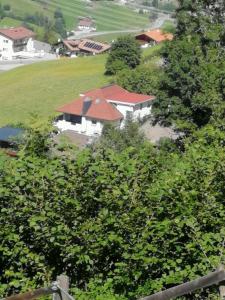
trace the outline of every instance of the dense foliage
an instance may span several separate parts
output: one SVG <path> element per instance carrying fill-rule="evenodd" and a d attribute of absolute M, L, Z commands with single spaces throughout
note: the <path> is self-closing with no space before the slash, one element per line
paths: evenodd
<path fill-rule="evenodd" d="M 61 155 L 52 149 L 50 132 L 36 123 L 28 131 L 25 144 L 21 149 L 16 159 L 9 159 L 3 153 L 0 158 L 0 296 L 49 284 L 58 274 L 65 273 L 71 278 L 71 293 L 76 294 L 77 299 L 116 300 L 134 299 L 206 274 L 225 261 L 225 190 L 224 186 L 225 174 L 224 94 L 225 90 L 223 3 L 219 1 L 202 1 L 181 0 L 178 12 L 178 26 L 175 40 L 163 48 L 164 68 L 149 69 L 148 64 L 137 67 L 141 61 L 141 53 L 132 37 L 122 37 L 114 45 L 107 63 L 108 73 L 117 74 L 116 81 L 131 91 L 158 94 L 154 112 L 159 121 L 176 124 L 180 129 L 188 131 L 189 135 L 177 141 L 163 140 L 157 146 L 147 142 L 136 124 L 128 120 L 122 131 L 109 125 L 105 127 L 102 138 L 91 147 L 81 151 L 70 150 L 69 155 Z M 217 286 L 185 296 L 185 299 L 218 299 Z M 61 18 L 60 11 L 55 11 L 55 18 Z"/>
<path fill-rule="evenodd" d="M 30 287 L 46 284 L 63 271 L 70 276 L 73 289 L 77 294 L 91 295 L 92 299 L 101 292 L 112 293 L 130 298 L 139 295 L 148 294 L 206 273 L 224 261 L 224 250 L 223 246 L 225 237 L 224 216 L 225 209 L 224 196 L 224 175 L 225 171 L 224 134 L 212 128 L 208 128 L 187 142 L 184 154 L 172 153 L 153 147 L 142 139 L 138 141 L 133 140 L 136 145 L 111 149 L 113 145 L 96 148 L 95 152 L 87 150 L 76 155 L 75 159 L 34 154 L 35 147 L 25 147 L 16 160 L 1 158 L 0 171 L 0 207 L 1 211 L 0 220 L 1 227 L 0 236 L 1 296 Z M 108 130 L 108 138 L 113 140 Z M 203 292 L 201 299 L 205 297 Z"/>
<path fill-rule="evenodd" d="M 178 20 L 178 24 L 175 42 L 166 45 L 163 50 L 163 54 L 165 63 L 165 74 L 162 79 L 159 90 L 158 97 L 155 107 L 155 115 L 158 120 L 165 123 L 175 123 L 179 129 L 189 131 L 203 126 L 209 123 L 220 122 L 224 117 L 225 81 L 225 59 L 224 38 L 225 34 L 224 17 L 225 10 L 223 2 L 207 1 L 181 1 L 177 16 Z"/>
<path fill-rule="evenodd" d="M 160 77 L 162 72 L 159 68 L 150 68 L 147 66 L 142 65 L 133 70 L 123 70 L 118 73 L 116 79 L 117 84 L 118 84 L 128 90 L 128 91 L 140 93 L 152 95 L 154 95 L 158 92 L 159 86 Z"/>
<path fill-rule="evenodd" d="M 141 60 L 141 50 L 138 43 L 133 36 L 129 35 L 125 35 L 127 36 L 122 36 L 117 39 L 112 45 L 111 51 L 108 57 L 106 64 L 106 73 L 109 74 L 115 74 L 125 68 L 129 68 L 132 69 L 136 67 L 140 64 Z"/>

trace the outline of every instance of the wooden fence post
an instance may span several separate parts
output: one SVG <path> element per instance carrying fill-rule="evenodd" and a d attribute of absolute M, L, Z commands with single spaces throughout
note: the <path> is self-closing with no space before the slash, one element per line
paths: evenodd
<path fill-rule="evenodd" d="M 57 276 L 57 282 L 60 288 L 61 288 L 67 292 L 68 294 L 69 288 L 69 277 L 65 275 L 59 275 L 61 276 Z M 54 299 L 57 300 L 69 300 L 69 299 L 64 293 L 60 292 L 58 295 L 57 293 Z"/>
<path fill-rule="evenodd" d="M 225 299 L 225 282 L 222 282 L 220 286 L 219 285 L 220 299 L 223 300 Z"/>

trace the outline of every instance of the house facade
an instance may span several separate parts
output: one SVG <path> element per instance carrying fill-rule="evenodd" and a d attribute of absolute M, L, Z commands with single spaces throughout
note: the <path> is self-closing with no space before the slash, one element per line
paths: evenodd
<path fill-rule="evenodd" d="M 127 118 L 135 120 L 140 120 L 151 114 L 151 109 L 153 101 L 156 98 L 153 96 L 131 93 L 117 85 L 111 85 L 98 89 L 89 91 L 80 95 L 80 97 L 72 102 L 61 107 L 56 111 L 62 113 L 55 123 L 57 128 L 62 131 L 69 130 L 73 130 L 79 133 L 85 134 L 89 136 L 101 135 L 104 125 L 108 123 L 113 124 L 119 128 L 123 127 Z"/>
<path fill-rule="evenodd" d="M 87 32 L 96 31 L 96 25 L 94 21 L 89 17 L 84 17 L 86 18 L 82 18 L 79 22 L 77 28 L 78 30 Z"/>
<path fill-rule="evenodd" d="M 26 54 L 27 53 L 34 51 L 34 43 L 33 38 L 35 34 L 31 31 L 24 27 L 17 27 L 15 28 L 11 28 L 5 29 L 7 28 L 0 29 L 0 60 L 11 60 L 21 55 L 22 56 Z"/>

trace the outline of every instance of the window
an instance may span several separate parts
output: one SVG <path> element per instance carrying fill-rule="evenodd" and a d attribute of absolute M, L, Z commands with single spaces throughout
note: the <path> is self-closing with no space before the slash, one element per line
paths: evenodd
<path fill-rule="evenodd" d="M 4 43 L 8 43 L 8 40 L 3 40 Z"/>
<path fill-rule="evenodd" d="M 3 48 L 3 51 L 7 51 L 8 49 L 7 48 Z"/>
<path fill-rule="evenodd" d="M 82 117 L 80 116 L 75 115 L 65 114 L 65 120 L 72 123 L 73 124 L 81 124 L 82 122 Z"/>
<path fill-rule="evenodd" d="M 140 109 L 142 110 L 143 106 L 142 102 L 140 105 Z"/>
<path fill-rule="evenodd" d="M 128 119 L 132 119 L 133 115 L 133 112 L 131 111 L 126 111 L 126 118 Z"/>
<path fill-rule="evenodd" d="M 91 121 L 93 125 L 96 125 L 97 123 L 97 121 L 95 120 L 93 120 Z"/>

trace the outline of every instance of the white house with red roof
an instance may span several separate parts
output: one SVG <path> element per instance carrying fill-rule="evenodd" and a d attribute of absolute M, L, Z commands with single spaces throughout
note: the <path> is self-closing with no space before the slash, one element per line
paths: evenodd
<path fill-rule="evenodd" d="M 14 28 L 0 28 L 0 60 L 11 60 L 19 56 L 25 56 L 34 51 L 34 44 L 33 37 L 35 36 L 34 32 L 31 31 L 24 27 L 16 27 Z"/>
<path fill-rule="evenodd" d="M 80 94 L 79 98 L 57 109 L 57 111 L 63 113 L 54 124 L 62 131 L 69 130 L 73 130 L 77 132 L 91 136 L 96 135 L 101 135 L 104 124 L 110 123 L 121 128 L 124 126 L 124 122 L 128 117 L 134 120 L 140 120 L 151 114 L 151 109 L 153 101 L 155 97 L 151 95 L 146 95 L 128 92 L 128 91 L 117 85 L 111 85 L 93 90 Z"/>
<path fill-rule="evenodd" d="M 89 17 L 83 17 L 85 18 L 81 18 L 78 24 L 77 28 L 78 30 L 87 32 L 96 31 L 96 25 L 93 19 Z"/>

